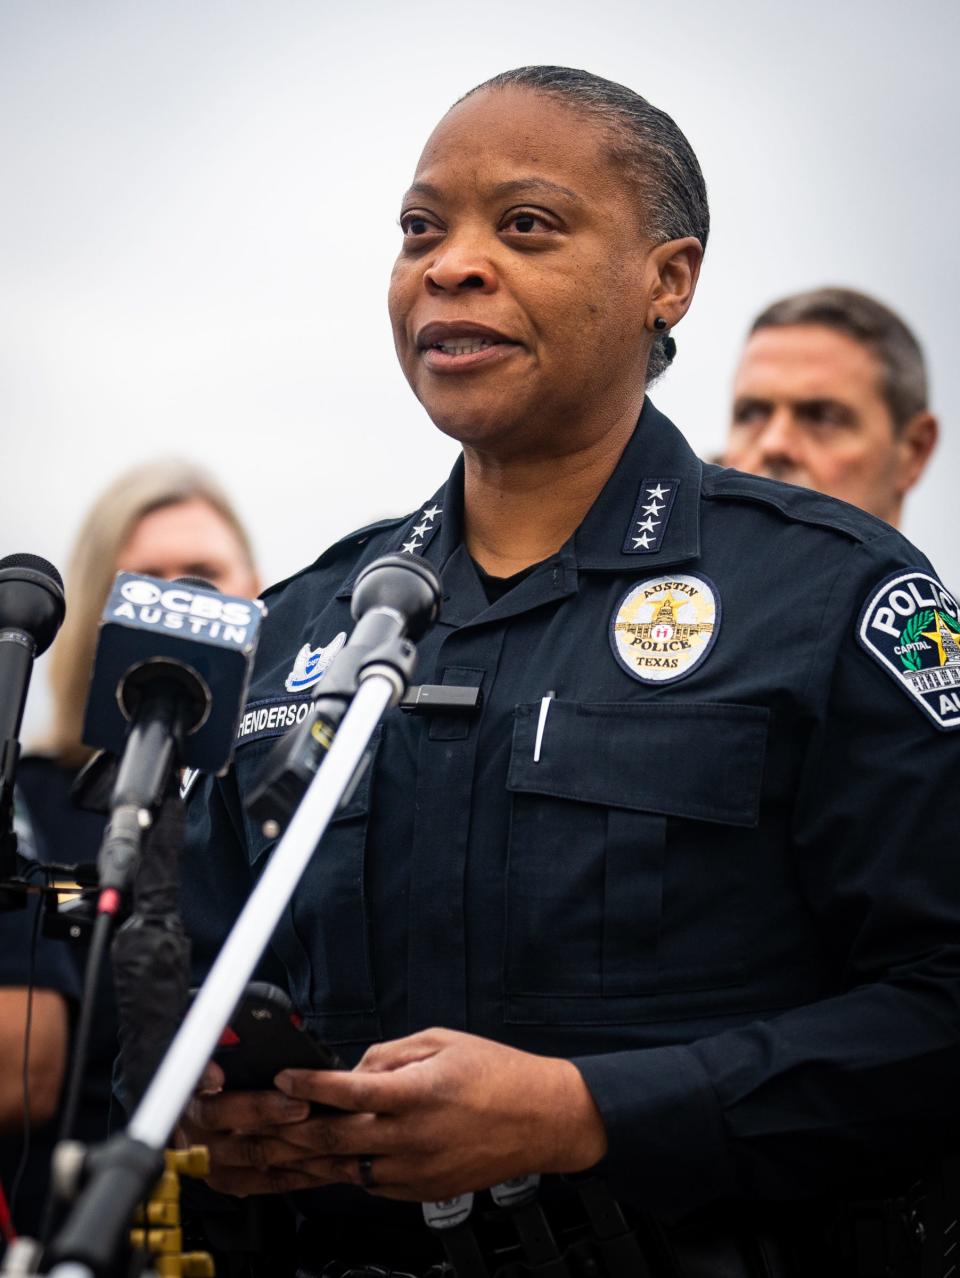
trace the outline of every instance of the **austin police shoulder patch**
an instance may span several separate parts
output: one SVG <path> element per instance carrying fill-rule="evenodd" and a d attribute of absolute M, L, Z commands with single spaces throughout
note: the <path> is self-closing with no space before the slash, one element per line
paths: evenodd
<path fill-rule="evenodd" d="M 334 658 L 344 646 L 347 637 L 346 632 L 341 632 L 325 646 L 312 648 L 306 643 L 298 652 L 292 669 L 285 679 L 284 688 L 289 692 L 301 692 L 315 685 L 323 676 Z"/>
<path fill-rule="evenodd" d="M 933 576 L 921 569 L 899 570 L 885 579 L 870 596 L 859 618 L 857 630 L 859 642 L 907 694 L 918 703 L 940 729 L 960 728 L 960 609 L 954 596 Z"/>
<path fill-rule="evenodd" d="M 648 578 L 630 589 L 617 606 L 610 624 L 610 640 L 614 655 L 627 672 L 645 684 L 674 681 L 686 676 L 702 663 L 716 640 L 721 620 L 720 596 L 716 586 L 704 577 L 684 574 Z"/>

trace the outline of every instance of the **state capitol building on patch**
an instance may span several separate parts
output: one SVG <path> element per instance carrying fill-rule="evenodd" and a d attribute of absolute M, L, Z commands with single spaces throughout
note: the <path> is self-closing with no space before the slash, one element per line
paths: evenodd
<path fill-rule="evenodd" d="M 714 641 L 719 625 L 719 599 L 714 588 L 701 577 L 683 574 L 671 580 L 650 579 L 632 588 L 620 603 L 613 618 L 611 640 L 615 655 L 627 672 L 644 682 L 662 682 L 676 679 L 692 671 L 706 656 Z"/>

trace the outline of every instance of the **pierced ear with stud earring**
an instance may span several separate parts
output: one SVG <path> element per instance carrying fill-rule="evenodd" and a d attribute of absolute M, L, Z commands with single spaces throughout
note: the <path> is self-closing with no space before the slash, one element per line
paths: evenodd
<path fill-rule="evenodd" d="M 667 327 L 667 320 L 661 316 L 657 316 L 654 321 L 654 328 L 659 331 L 664 331 Z"/>

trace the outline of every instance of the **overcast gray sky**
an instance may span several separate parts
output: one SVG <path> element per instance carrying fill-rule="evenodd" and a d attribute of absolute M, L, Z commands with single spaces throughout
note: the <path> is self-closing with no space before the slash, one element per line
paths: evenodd
<path fill-rule="evenodd" d="M 267 579 L 286 576 L 351 527 L 410 509 L 443 480 L 455 446 L 435 433 L 396 368 L 383 297 L 398 241 L 397 204 L 430 127 L 460 93 L 498 70 L 531 62 L 572 63 L 628 84 L 671 113 L 691 139 L 708 179 L 714 227 L 695 308 L 677 330 L 678 361 L 652 396 L 703 453 L 717 450 L 724 436 L 732 369 L 750 317 L 776 295 L 832 281 L 871 291 L 903 313 L 926 347 L 945 438 L 928 478 L 910 500 L 905 528 L 955 588 L 960 581 L 954 495 L 960 473 L 960 365 L 956 349 L 957 250 L 960 5 L 954 0 L 835 0 L 710 2 L 488 0 L 472 6 L 390 4 L 383 0 L 162 0 L 0 0 L 0 392 L 5 494 L 0 516 L 0 553 L 29 550 L 64 566 L 73 532 L 90 499 L 120 468 L 171 451 L 193 456 L 217 470 L 251 526 Z M 34 725 L 45 712 L 38 678 L 28 711 Z"/>

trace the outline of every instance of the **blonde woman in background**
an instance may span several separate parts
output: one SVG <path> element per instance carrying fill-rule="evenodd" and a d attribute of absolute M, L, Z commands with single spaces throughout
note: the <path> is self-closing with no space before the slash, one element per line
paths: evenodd
<path fill-rule="evenodd" d="M 131 571 L 168 579 L 184 576 L 203 577 L 225 593 L 254 597 L 260 590 L 250 539 L 225 492 L 208 472 L 188 461 L 172 459 L 146 463 L 119 476 L 96 500 L 79 529 L 67 573 L 67 617 L 50 654 L 49 675 L 53 697 L 52 724 L 38 751 L 21 759 L 17 780 L 34 830 L 39 859 L 70 863 L 95 862 L 106 818 L 74 809 L 69 794 L 75 775 L 93 752 L 82 740 L 83 717 L 102 610 L 117 571 Z M 44 1124 L 33 1131 L 30 1154 L 17 1196 L 15 1223 L 20 1232 L 34 1233 L 44 1198 L 61 1083 L 68 1054 L 71 1016 L 81 985 L 85 949 L 39 936 L 34 977 L 29 1079 L 32 1122 Z M 23 1040 L 30 970 L 32 918 L 0 914 L 0 1182 L 11 1186 L 21 1154 Z M 117 1032 L 108 967 L 99 992 L 97 1017 L 76 1135 L 88 1141 L 103 1138 L 106 1129 Z"/>
<path fill-rule="evenodd" d="M 51 651 L 49 675 L 54 703 L 53 727 L 43 749 L 67 769 L 77 769 L 93 752 L 81 742 L 82 722 L 101 613 L 116 572 L 127 571 L 169 579 L 190 575 L 208 580 L 224 593 L 252 597 L 261 589 L 249 538 L 225 492 L 207 471 L 189 462 L 174 459 L 148 463 L 122 475 L 97 499 L 79 530 L 67 575 L 68 609 L 64 625 Z"/>

